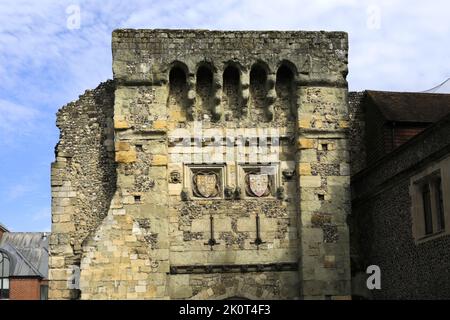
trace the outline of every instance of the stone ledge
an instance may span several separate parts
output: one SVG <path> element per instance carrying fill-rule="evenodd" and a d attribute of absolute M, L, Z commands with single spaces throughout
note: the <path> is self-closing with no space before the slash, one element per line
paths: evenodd
<path fill-rule="evenodd" d="M 244 264 L 222 265 L 195 265 L 173 266 L 170 267 L 170 274 L 194 274 L 217 273 L 238 273 L 261 272 L 270 272 L 297 271 L 299 267 L 298 263 L 292 262 L 286 262 L 284 263 L 258 264 Z"/>

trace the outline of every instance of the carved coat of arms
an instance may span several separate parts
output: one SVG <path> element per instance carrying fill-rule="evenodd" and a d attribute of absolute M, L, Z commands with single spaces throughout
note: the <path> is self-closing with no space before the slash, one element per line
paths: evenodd
<path fill-rule="evenodd" d="M 257 197 L 260 197 L 268 195 L 270 191 L 269 188 L 269 176 L 266 174 L 249 174 L 248 177 L 248 187 L 253 195 Z"/>
<path fill-rule="evenodd" d="M 193 181 L 194 185 L 195 195 L 199 197 L 209 198 L 218 196 L 219 192 L 219 179 L 217 173 L 213 172 L 197 172 L 193 177 Z"/>

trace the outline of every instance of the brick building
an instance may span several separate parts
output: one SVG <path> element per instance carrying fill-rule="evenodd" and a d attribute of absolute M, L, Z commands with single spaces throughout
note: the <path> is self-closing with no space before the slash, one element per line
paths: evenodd
<path fill-rule="evenodd" d="M 48 235 L 44 233 L 32 233 L 10 232 L 5 227 L 0 225 L 0 299 L 19 300 L 46 300 L 48 295 Z"/>
<path fill-rule="evenodd" d="M 379 299 L 429 299 L 450 298 L 450 172 L 450 94 L 440 94 L 384 92 L 367 91 L 362 93 L 350 93 L 350 104 L 353 111 L 352 128 L 354 151 L 351 157 L 355 166 L 352 178 L 352 212 L 350 219 L 353 289 L 354 296 Z M 366 269 L 370 265 L 378 265 L 381 270 L 381 289 L 369 292 L 365 289 Z"/>

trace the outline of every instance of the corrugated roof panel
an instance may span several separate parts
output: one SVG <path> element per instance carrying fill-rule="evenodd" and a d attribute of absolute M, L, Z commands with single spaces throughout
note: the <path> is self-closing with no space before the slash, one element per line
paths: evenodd
<path fill-rule="evenodd" d="M 44 278 L 48 278 L 48 234 L 44 233 L 5 233 L 0 241 L 0 248 L 8 253 L 12 261 L 12 269 L 11 276 L 40 276 Z"/>

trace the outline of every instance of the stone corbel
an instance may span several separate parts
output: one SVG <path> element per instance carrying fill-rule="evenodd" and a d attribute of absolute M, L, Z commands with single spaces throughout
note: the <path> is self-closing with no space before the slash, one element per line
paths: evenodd
<path fill-rule="evenodd" d="M 222 117 L 223 112 L 221 108 L 222 89 L 223 87 L 222 78 L 218 76 L 218 73 L 214 73 L 213 84 L 213 90 L 214 94 L 212 106 L 212 112 L 213 120 L 215 121 L 219 121 Z"/>
<path fill-rule="evenodd" d="M 234 196 L 236 200 L 241 200 L 242 198 L 242 191 L 240 187 L 236 187 L 236 188 L 234 192 Z"/>
<path fill-rule="evenodd" d="M 267 108 L 267 113 L 269 121 L 272 121 L 274 118 L 274 104 L 277 98 L 276 90 L 275 89 L 276 75 L 272 73 L 268 75 L 267 82 L 267 89 L 268 89 L 266 98 Z"/>
<path fill-rule="evenodd" d="M 242 71 L 241 78 L 241 86 L 240 84 L 241 92 L 241 98 L 242 116 L 247 117 L 248 115 L 248 102 L 250 95 L 250 89 L 249 91 L 250 85 L 250 80 L 249 73 L 247 72 Z"/>
<path fill-rule="evenodd" d="M 189 192 L 187 188 L 183 188 L 180 194 L 180 196 L 183 202 L 184 201 L 189 201 L 190 199 Z"/>
<path fill-rule="evenodd" d="M 233 198 L 235 189 L 233 187 L 229 186 L 227 186 L 224 191 L 225 197 L 228 200 L 232 200 Z"/>
<path fill-rule="evenodd" d="M 187 114 L 191 117 L 191 121 L 195 119 L 194 108 L 196 100 L 195 84 L 196 82 L 195 76 L 194 74 L 190 74 L 189 76 L 188 74 L 187 85 L 187 90 L 188 88 L 187 97 Z"/>
<path fill-rule="evenodd" d="M 285 191 L 283 186 L 279 186 L 276 191 L 276 196 L 278 200 L 285 200 Z"/>

